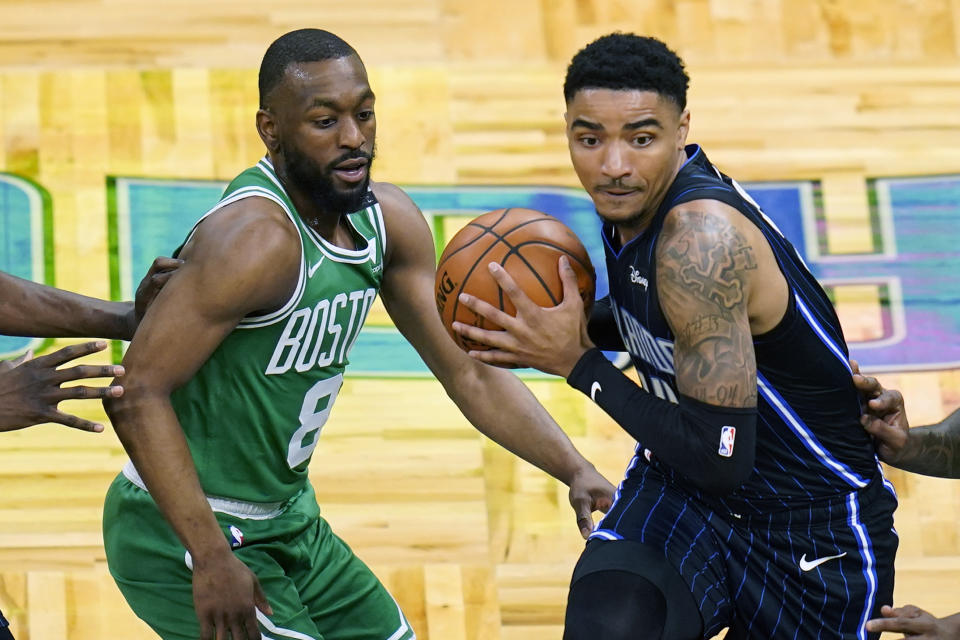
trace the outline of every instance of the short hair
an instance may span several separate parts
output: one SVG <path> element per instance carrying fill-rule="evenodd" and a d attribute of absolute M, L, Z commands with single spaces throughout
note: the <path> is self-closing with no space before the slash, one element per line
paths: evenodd
<path fill-rule="evenodd" d="M 652 91 L 668 98 L 678 106 L 681 111 L 686 108 L 686 92 L 689 85 L 689 78 L 684 69 L 684 62 L 660 40 L 628 33 L 613 33 L 601 37 L 592 42 L 575 54 L 568 67 L 564 84 L 564 95 L 566 102 L 570 103 L 578 91 L 585 89 L 603 89 Z"/>
<path fill-rule="evenodd" d="M 268 47 L 261 64 L 259 72 L 259 91 L 260 107 L 264 108 L 268 96 L 281 81 L 288 66 L 292 64 L 342 58 L 351 55 L 356 55 L 356 51 L 346 42 L 335 34 L 319 29 L 307 28 L 291 31 L 281 36 Z"/>

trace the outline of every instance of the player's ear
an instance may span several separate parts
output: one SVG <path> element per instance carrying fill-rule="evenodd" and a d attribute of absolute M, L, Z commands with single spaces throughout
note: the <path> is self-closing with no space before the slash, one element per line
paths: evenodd
<path fill-rule="evenodd" d="M 690 119 L 690 113 L 689 109 L 684 109 L 680 115 L 678 124 L 677 137 L 677 146 L 678 150 L 682 150 L 685 148 L 687 136 L 689 131 Z"/>
<path fill-rule="evenodd" d="M 267 108 L 262 108 L 257 111 L 256 118 L 256 124 L 259 136 L 269 151 L 274 152 L 278 151 L 279 147 L 278 123 L 274 114 Z"/>

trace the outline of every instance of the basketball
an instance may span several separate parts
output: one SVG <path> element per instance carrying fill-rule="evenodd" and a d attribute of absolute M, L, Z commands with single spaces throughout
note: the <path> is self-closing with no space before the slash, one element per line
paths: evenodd
<path fill-rule="evenodd" d="M 500 264 L 532 301 L 543 307 L 551 307 L 560 303 L 564 297 L 557 260 L 565 254 L 577 276 L 578 289 L 588 315 L 594 299 L 595 287 L 595 272 L 586 250 L 575 234 L 559 220 L 543 212 L 521 208 L 509 208 L 488 212 L 472 220 L 449 241 L 439 260 L 435 283 L 436 303 L 446 329 L 457 344 L 464 350 L 486 350 L 487 346 L 465 338 L 452 329 L 452 322 L 457 321 L 490 330 L 500 330 L 498 326 L 475 314 L 459 301 L 459 294 L 467 293 L 485 301 L 511 315 L 515 315 L 515 308 L 488 270 L 487 265 L 492 262 Z"/>

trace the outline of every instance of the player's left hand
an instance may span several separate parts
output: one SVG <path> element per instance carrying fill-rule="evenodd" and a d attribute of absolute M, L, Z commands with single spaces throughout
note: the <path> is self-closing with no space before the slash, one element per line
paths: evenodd
<path fill-rule="evenodd" d="M 573 477 L 569 486 L 569 501 L 577 516 L 577 525 L 584 540 L 588 537 L 592 531 L 594 525 L 592 513 L 596 511 L 607 512 L 613 504 L 614 486 L 601 475 L 591 464 L 582 468 Z"/>
<path fill-rule="evenodd" d="M 150 305 L 176 270 L 183 264 L 183 260 L 179 259 L 160 256 L 155 259 L 148 271 L 137 287 L 133 308 L 128 316 L 127 323 L 129 327 L 129 334 L 127 338 L 131 338 Z"/>
<path fill-rule="evenodd" d="M 566 378 L 583 353 L 593 347 L 588 335 L 583 304 L 579 294 L 576 275 L 565 256 L 559 259 L 559 272 L 563 287 L 563 300 L 553 308 L 541 307 L 532 301 L 501 266 L 495 263 L 488 264 L 490 273 L 518 311 L 514 317 L 469 294 L 461 294 L 458 300 L 473 312 L 502 327 L 503 331 L 491 331 L 458 322 L 452 324 L 453 329 L 470 340 L 485 344 L 492 348 L 485 351 L 469 351 L 470 356 L 485 363 L 509 367 L 531 367 Z"/>
<path fill-rule="evenodd" d="M 101 432 L 104 426 L 79 417 L 61 412 L 58 408 L 59 402 L 68 399 L 88 399 L 118 397 L 124 392 L 122 386 L 60 386 L 65 382 L 90 378 L 109 378 L 123 375 L 124 367 L 115 365 L 79 365 L 66 368 L 57 368 L 75 359 L 103 350 L 107 345 L 105 340 L 72 345 L 38 358 L 32 358 L 32 351 L 13 361 L 0 362 L 0 432 L 10 431 L 45 422 L 57 423 L 85 431 Z"/>
<path fill-rule="evenodd" d="M 861 395 L 864 402 L 864 413 L 861 417 L 861 422 L 866 431 L 873 436 L 876 449 L 881 460 L 894 464 L 909 455 L 909 425 L 902 395 L 898 390 L 884 389 L 877 379 L 860 373 L 858 362 L 851 360 L 854 385 Z"/>
<path fill-rule="evenodd" d="M 871 632 L 880 632 L 887 631 L 905 633 L 904 638 L 911 638 L 917 640 L 960 640 L 960 614 L 955 615 L 940 619 L 936 618 L 931 614 L 913 605 L 907 605 L 896 609 L 889 606 L 883 606 L 881 610 L 882 618 L 874 619 L 867 622 L 867 630 Z"/>

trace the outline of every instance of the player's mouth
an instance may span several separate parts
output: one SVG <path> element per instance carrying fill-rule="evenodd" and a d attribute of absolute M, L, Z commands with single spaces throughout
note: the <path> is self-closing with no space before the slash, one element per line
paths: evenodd
<path fill-rule="evenodd" d="M 355 158 L 339 163 L 333 168 L 333 172 L 340 180 L 350 183 L 357 183 L 366 178 L 368 169 L 369 161 L 364 158 Z"/>
<path fill-rule="evenodd" d="M 612 187 L 601 187 L 597 189 L 598 192 L 615 200 L 625 198 L 633 195 L 639 193 L 640 189 L 636 188 Z"/>

